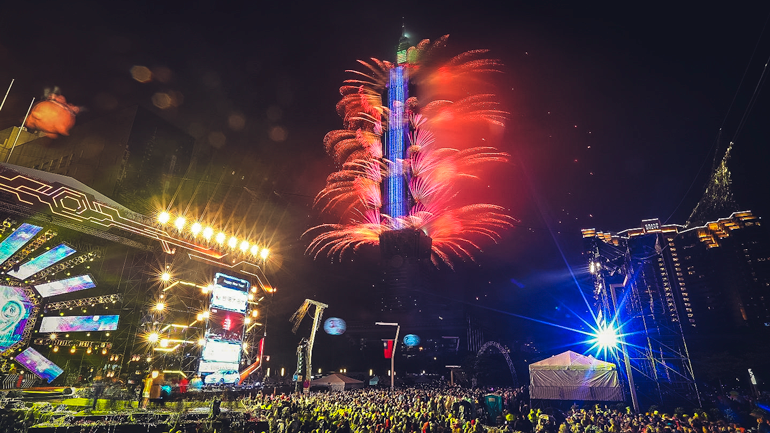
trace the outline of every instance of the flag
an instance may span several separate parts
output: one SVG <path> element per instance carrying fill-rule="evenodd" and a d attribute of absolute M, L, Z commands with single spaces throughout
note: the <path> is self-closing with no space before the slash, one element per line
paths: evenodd
<path fill-rule="evenodd" d="M 392 339 L 385 339 L 387 340 L 383 340 L 384 350 L 384 356 L 386 359 L 390 359 L 392 357 L 393 351 L 394 340 Z"/>

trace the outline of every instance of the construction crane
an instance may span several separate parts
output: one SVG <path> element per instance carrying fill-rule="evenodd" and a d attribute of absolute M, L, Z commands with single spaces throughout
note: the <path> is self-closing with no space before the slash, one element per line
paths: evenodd
<path fill-rule="evenodd" d="M 315 306 L 315 310 L 314 314 L 313 323 L 309 339 L 305 343 L 305 338 L 300 344 L 298 348 L 298 356 L 297 375 L 301 376 L 297 381 L 310 380 L 312 376 L 312 353 L 315 337 L 320 324 L 324 309 L 328 308 L 328 305 L 311 299 L 306 299 L 297 311 L 291 316 L 290 320 L 294 325 L 292 330 L 295 335 L 301 322 L 306 315 L 311 306 Z M 303 351 L 306 352 L 304 366 L 302 364 Z"/>

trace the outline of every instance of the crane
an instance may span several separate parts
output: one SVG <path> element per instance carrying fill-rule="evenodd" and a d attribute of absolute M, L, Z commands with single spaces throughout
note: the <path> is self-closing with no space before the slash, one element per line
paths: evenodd
<path fill-rule="evenodd" d="M 304 338 L 298 349 L 298 359 L 297 374 L 303 376 L 303 379 L 309 380 L 312 376 L 312 353 L 315 337 L 320 324 L 324 309 L 328 308 L 328 305 L 311 299 L 306 299 L 296 312 L 291 316 L 290 320 L 294 325 L 292 332 L 296 334 L 301 322 L 311 307 L 315 305 L 315 309 L 313 323 L 309 339 L 305 343 Z M 304 366 L 301 365 L 302 351 L 306 351 L 306 355 L 304 372 L 299 370 Z M 306 348 L 301 347 L 306 344 Z"/>

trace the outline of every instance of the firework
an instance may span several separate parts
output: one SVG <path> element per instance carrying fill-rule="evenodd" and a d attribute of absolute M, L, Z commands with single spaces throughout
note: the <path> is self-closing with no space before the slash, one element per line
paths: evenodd
<path fill-rule="evenodd" d="M 423 230 L 432 240 L 432 260 L 437 266 L 442 262 L 451 267 L 453 258 L 473 259 L 473 253 L 480 250 L 480 242 L 499 239 L 501 230 L 511 226 L 513 220 L 502 207 L 492 204 L 464 202 L 462 191 L 472 182 L 480 181 L 489 164 L 507 162 L 509 155 L 492 147 L 464 147 L 468 132 L 483 124 L 489 128 L 503 127 L 507 113 L 501 110 L 495 96 L 487 92 L 474 93 L 470 90 L 482 82 L 485 74 L 500 71 L 498 60 L 484 58 L 486 50 L 469 51 L 442 62 L 439 55 L 447 40 L 446 35 L 435 42 L 424 40 L 409 49 L 402 38 L 396 63 L 373 59 L 358 62 L 365 68 L 361 71 L 348 71 L 355 76 L 345 81 L 340 89 L 342 97 L 336 108 L 343 121 L 343 129 L 329 132 L 324 139 L 324 147 L 339 168 L 327 178 L 326 187 L 317 194 L 314 204 L 324 213 L 340 216 L 339 223 L 318 225 L 305 232 L 314 236 L 307 250 L 310 255 L 340 256 L 366 245 L 378 245 L 382 232 L 402 229 Z M 418 97 L 408 94 L 416 89 Z M 384 93 L 389 103 L 383 104 Z"/>

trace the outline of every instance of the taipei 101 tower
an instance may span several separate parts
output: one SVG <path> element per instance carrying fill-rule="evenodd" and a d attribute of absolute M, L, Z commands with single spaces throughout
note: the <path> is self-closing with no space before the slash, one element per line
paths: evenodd
<path fill-rule="evenodd" d="M 487 50 L 473 50 L 441 61 L 448 35 L 433 41 L 425 39 L 412 46 L 403 31 L 396 50 L 396 62 L 374 59 L 359 62 L 365 69 L 361 71 L 348 71 L 355 76 L 346 80 L 340 90 L 342 98 L 337 104 L 337 112 L 343 120 L 343 129 L 330 131 L 324 138 L 325 149 L 338 166 L 327 178 L 326 185 L 316 196 L 315 205 L 337 221 L 319 225 L 308 230 L 314 237 L 306 251 L 313 256 L 349 257 L 365 246 L 379 246 L 383 271 L 378 298 L 381 319 L 406 325 L 421 320 L 445 316 L 433 308 L 440 297 L 432 296 L 422 277 L 433 268 L 453 269 L 457 260 L 471 261 L 483 242 L 498 240 L 502 230 L 510 227 L 513 220 L 502 207 L 494 204 L 467 202 L 481 196 L 469 188 L 482 188 L 486 196 L 491 191 L 483 180 L 488 165 L 507 161 L 508 155 L 489 145 L 491 137 L 500 137 L 507 113 L 501 111 L 493 93 L 487 89 L 483 76 L 498 71 L 499 61 L 483 57 Z M 440 97 L 435 100 L 418 100 L 417 96 L 422 92 Z M 474 131 L 490 135 L 473 138 Z M 442 288 L 444 299 L 450 295 Z"/>
<path fill-rule="evenodd" d="M 387 88 L 388 102 L 388 127 L 384 143 L 383 156 L 386 161 L 390 161 L 390 167 L 382 183 L 383 213 L 390 216 L 394 222 L 392 229 L 383 231 L 379 236 L 379 240 L 383 270 L 383 278 L 380 296 L 382 312 L 399 313 L 408 313 L 403 317 L 389 317 L 388 320 L 400 320 L 402 324 L 415 311 L 422 306 L 423 300 L 420 294 L 426 290 L 420 266 L 429 263 L 431 252 L 431 238 L 422 230 L 406 227 L 403 222 L 414 202 L 408 187 L 411 176 L 409 171 L 399 167 L 398 161 L 409 161 L 408 149 L 410 137 L 409 111 L 407 104 L 409 97 L 409 70 L 407 62 L 407 51 L 411 45 L 403 31 L 396 51 L 396 63 L 390 70 Z"/>

